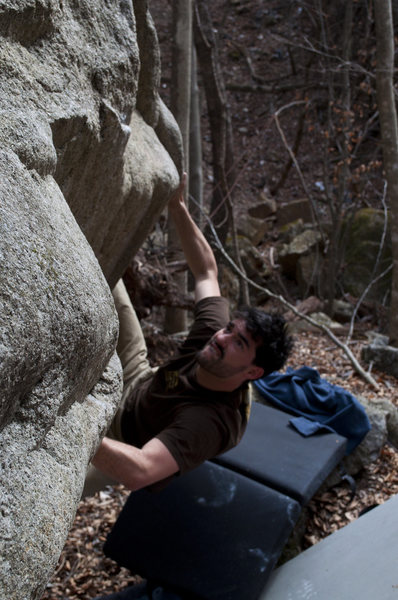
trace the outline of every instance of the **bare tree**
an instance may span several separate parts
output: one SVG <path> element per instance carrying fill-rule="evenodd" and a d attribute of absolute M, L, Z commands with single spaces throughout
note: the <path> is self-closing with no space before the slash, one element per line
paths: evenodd
<path fill-rule="evenodd" d="M 181 175 L 183 171 L 189 172 L 189 141 L 190 119 L 191 71 L 192 33 L 192 0 L 173 0 L 172 10 L 173 20 L 173 63 L 171 89 L 171 109 L 181 130 L 184 150 L 184 165 L 178 165 Z M 181 309 L 171 308 L 166 310 L 165 325 L 165 330 L 171 333 L 186 330 L 187 326 L 187 312 Z M 168 228 L 168 252 L 170 261 L 177 261 L 182 258 L 182 253 L 173 223 L 169 219 Z M 175 281 L 182 294 L 185 294 L 187 287 L 187 275 L 185 271 L 175 274 Z"/>
<path fill-rule="evenodd" d="M 231 121 L 227 105 L 224 80 L 221 70 L 218 57 L 218 49 L 213 27 L 205 0 L 196 0 L 195 4 L 194 25 L 194 39 L 205 92 L 211 132 L 212 144 L 214 185 L 210 211 L 212 219 L 216 224 L 218 234 L 224 244 L 229 230 L 232 237 L 234 257 L 241 270 L 244 270 L 240 256 L 234 220 L 233 204 L 232 195 L 237 176 L 235 167 L 232 128 Z M 240 277 L 240 303 L 249 304 L 249 294 L 247 282 Z"/>
<path fill-rule="evenodd" d="M 389 325 L 390 342 L 394 345 L 398 345 L 398 313 L 396 309 L 398 300 L 398 139 L 397 118 L 393 83 L 394 61 L 394 33 L 391 0 L 374 0 L 377 48 L 376 85 L 383 154 L 384 171 L 387 183 L 387 196 L 389 204 L 392 238 L 393 269 Z"/>
<path fill-rule="evenodd" d="M 201 110 L 200 93 L 198 83 L 197 62 L 195 46 L 193 44 L 192 49 L 191 78 L 191 96 L 190 119 L 189 165 L 189 194 L 201 208 L 203 205 L 203 182 L 202 159 L 201 119 Z M 201 213 L 193 202 L 190 202 L 190 212 L 200 228 L 202 227 L 202 222 Z"/>
<path fill-rule="evenodd" d="M 233 139 L 231 122 L 227 107 L 223 75 L 221 71 L 218 54 L 218 49 L 213 27 L 206 2 L 202 0 L 196 0 L 195 4 L 194 27 L 194 37 L 206 100 L 211 132 L 214 186 L 210 212 L 220 237 L 225 242 L 230 223 L 230 210 L 229 201 L 235 178 L 234 165 Z"/>

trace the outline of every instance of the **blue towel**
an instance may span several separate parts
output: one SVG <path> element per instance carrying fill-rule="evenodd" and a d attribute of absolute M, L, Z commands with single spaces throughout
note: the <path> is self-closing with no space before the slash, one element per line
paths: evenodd
<path fill-rule="evenodd" d="M 331 384 L 320 376 L 315 369 L 305 366 L 295 370 L 288 368 L 284 374 L 275 372 L 253 382 L 260 393 L 271 403 L 282 410 L 298 416 L 291 419 L 290 424 L 306 437 L 323 430 L 333 431 L 347 438 L 347 445 L 346 454 L 350 454 L 362 440 L 371 428 L 370 422 L 362 405 L 349 392 L 338 386 Z"/>

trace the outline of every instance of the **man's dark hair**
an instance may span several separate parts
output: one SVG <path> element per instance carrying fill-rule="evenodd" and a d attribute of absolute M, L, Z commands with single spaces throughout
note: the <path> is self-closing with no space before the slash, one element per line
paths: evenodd
<path fill-rule="evenodd" d="M 266 375 L 283 367 L 293 346 L 293 341 L 286 331 L 286 323 L 284 318 L 280 315 L 266 312 L 257 308 L 249 307 L 241 307 L 235 315 L 235 319 L 244 319 L 247 329 L 251 334 L 254 340 L 259 344 L 256 350 L 256 355 L 253 363 L 263 368 Z"/>

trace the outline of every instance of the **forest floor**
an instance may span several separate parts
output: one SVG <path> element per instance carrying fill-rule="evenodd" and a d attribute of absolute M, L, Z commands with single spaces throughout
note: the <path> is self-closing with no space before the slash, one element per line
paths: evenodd
<path fill-rule="evenodd" d="M 221 64 L 226 75 L 227 95 L 234 133 L 236 166 L 239 176 L 235 191 L 235 199 L 238 212 L 258 203 L 264 190 L 275 189 L 274 198 L 278 204 L 302 197 L 304 192 L 297 169 L 291 169 L 283 185 L 278 185 L 289 158 L 286 147 L 278 130 L 273 114 L 283 107 L 282 125 L 290 145 L 294 141 L 307 92 L 302 81 L 323 83 L 323 73 L 318 62 L 309 60 L 301 42 L 310 31 L 313 18 L 310 3 L 254 0 L 213 0 L 209 5 L 215 31 L 219 35 Z M 102 555 L 102 546 L 129 493 L 120 485 L 81 502 L 57 568 L 41 600 L 88 600 L 117 590 L 140 580 Z M 345 481 L 325 492 L 321 491 L 310 502 L 306 515 L 303 549 L 316 543 L 327 535 L 357 518 L 364 509 L 383 502 L 398 491 L 398 451 L 387 444 L 376 461 L 355 476 L 357 489 L 355 497 L 351 500 L 351 490 Z M 350 362 L 330 340 L 321 333 L 304 331 L 295 335 L 295 349 L 287 365 L 297 368 L 304 365 L 314 367 L 329 382 L 343 387 L 358 398 L 388 398 L 398 406 L 397 380 L 376 371 L 371 372 L 380 386 L 377 391 L 355 373 Z M 297 157 L 304 177 L 308 177 L 309 187 L 317 200 L 323 175 L 322 141 L 316 134 L 316 114 L 309 111 L 304 126 L 304 131 Z M 157 27 L 162 54 L 162 94 L 167 103 L 170 90 L 170 41 L 172 37 L 170 21 L 171 2 L 151 0 L 149 5 Z M 209 199 L 212 179 L 211 166 L 211 137 L 205 117 L 203 121 L 205 200 Z M 235 83 L 245 84 L 254 89 L 258 83 L 272 91 L 231 91 Z M 350 347 L 358 358 L 366 338 L 354 336 Z M 160 335 L 152 345 L 160 347 L 163 343 Z M 319 86 L 318 101 L 326 87 Z M 369 184 L 372 196 L 374 182 Z M 366 188 L 362 197 L 367 201 Z"/>
<path fill-rule="evenodd" d="M 81 502 L 57 568 L 41 600 L 91 600 L 97 596 L 112 593 L 141 580 L 105 556 L 102 551 L 103 544 L 129 494 L 121 485 L 107 490 Z M 398 493 L 398 451 L 387 444 L 376 461 L 361 471 L 356 477 L 356 494 L 352 500 L 350 487 L 343 482 L 326 491 L 321 491 L 310 501 L 306 514 L 303 549 L 316 543 L 326 536 L 357 518 L 365 508 L 385 502 L 390 496 Z M 375 390 L 354 372 L 348 360 L 334 344 L 322 334 L 311 332 L 303 332 L 295 335 L 295 349 L 287 365 L 296 368 L 306 365 L 317 369 L 321 376 L 330 382 L 345 388 L 358 398 L 388 398 L 398 406 L 398 391 L 395 379 L 375 371 L 372 373 L 379 385 L 379 389 Z M 358 357 L 364 340 L 353 341 L 351 348 Z"/>

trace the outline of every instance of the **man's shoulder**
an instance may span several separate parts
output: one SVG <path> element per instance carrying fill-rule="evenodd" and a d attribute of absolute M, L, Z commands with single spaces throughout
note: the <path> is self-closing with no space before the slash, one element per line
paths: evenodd
<path fill-rule="evenodd" d="M 220 296 L 211 296 L 200 299 L 195 305 L 194 310 L 194 323 L 201 320 L 215 321 L 217 328 L 224 326 L 229 319 L 229 304 L 227 298 Z"/>
<path fill-rule="evenodd" d="M 207 296 L 203 298 L 202 298 L 195 303 L 195 308 L 204 305 L 219 305 L 226 304 L 228 307 L 228 300 L 223 296 L 217 295 L 219 296 Z"/>
<path fill-rule="evenodd" d="M 181 352 L 184 354 L 191 351 L 200 349 L 211 337 L 214 333 L 225 326 L 229 320 L 229 307 L 228 302 L 224 297 L 218 296 L 209 296 L 198 301 L 195 305 L 193 321 L 185 341 L 181 348 Z"/>

